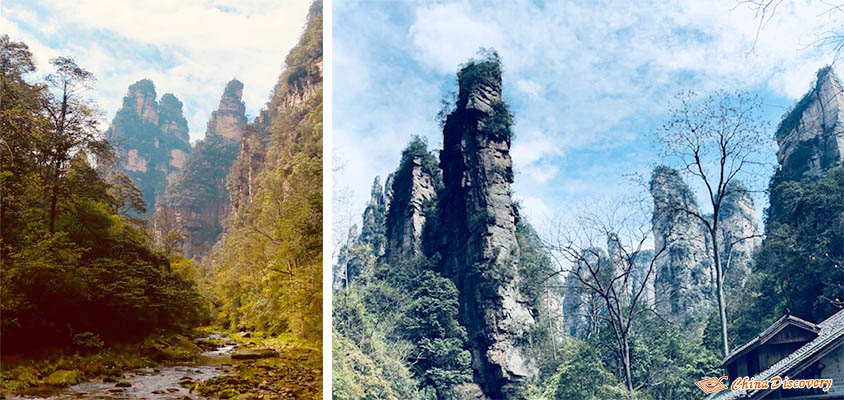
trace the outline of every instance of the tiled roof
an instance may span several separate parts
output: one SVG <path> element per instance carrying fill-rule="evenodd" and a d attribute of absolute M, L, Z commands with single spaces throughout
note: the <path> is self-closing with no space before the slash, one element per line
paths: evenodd
<path fill-rule="evenodd" d="M 772 324 L 768 328 L 753 339 L 741 346 L 733 350 L 725 359 L 722 365 L 726 365 L 730 361 L 740 354 L 754 346 L 765 342 L 772 336 L 787 324 L 793 324 L 800 327 L 817 333 L 820 328 L 817 324 L 807 321 L 792 315 L 786 314 Z"/>
<path fill-rule="evenodd" d="M 820 331 L 815 339 L 804 345 L 767 369 L 754 376 L 753 380 L 760 381 L 769 379 L 776 376 L 783 376 L 787 374 L 796 367 L 829 344 L 838 339 L 844 337 L 844 310 L 842 310 L 817 325 Z M 753 390 L 737 391 L 726 390 L 709 396 L 707 400 L 729 400 L 747 398 L 762 390 Z"/>

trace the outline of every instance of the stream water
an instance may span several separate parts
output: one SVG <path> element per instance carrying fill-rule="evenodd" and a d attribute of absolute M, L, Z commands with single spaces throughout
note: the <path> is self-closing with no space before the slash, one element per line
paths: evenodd
<path fill-rule="evenodd" d="M 224 342 L 224 345 L 213 350 L 202 353 L 196 362 L 167 365 L 130 371 L 117 381 L 130 383 L 130 387 L 116 387 L 116 382 L 90 381 L 71 386 L 56 394 L 46 397 L 15 396 L 7 397 L 9 399 L 179 399 L 206 399 L 196 393 L 191 393 L 190 388 L 194 385 L 189 382 L 203 381 L 214 377 L 231 373 L 235 362 L 231 358 L 231 354 L 236 346 L 233 342 Z M 223 339 L 218 333 L 203 339 Z"/>

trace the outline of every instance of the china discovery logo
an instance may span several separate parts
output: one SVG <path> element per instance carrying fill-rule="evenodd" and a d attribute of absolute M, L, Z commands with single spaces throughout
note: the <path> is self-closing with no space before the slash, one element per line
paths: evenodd
<path fill-rule="evenodd" d="M 829 391 L 833 384 L 833 379 L 829 378 L 821 379 L 793 379 L 786 377 L 775 376 L 769 379 L 762 380 L 758 380 L 748 377 L 739 377 L 734 380 L 729 388 L 733 391 L 758 390 L 769 390 L 783 389 L 787 390 L 798 389 L 820 389 L 825 393 Z M 714 377 L 695 382 L 696 385 L 707 394 L 718 392 L 728 388 L 724 381 L 730 380 L 726 375 L 721 377 Z"/>
<path fill-rule="evenodd" d="M 713 377 L 702 380 L 694 383 L 707 394 L 715 393 L 728 388 L 723 382 L 729 378 L 726 375 L 721 377 Z"/>

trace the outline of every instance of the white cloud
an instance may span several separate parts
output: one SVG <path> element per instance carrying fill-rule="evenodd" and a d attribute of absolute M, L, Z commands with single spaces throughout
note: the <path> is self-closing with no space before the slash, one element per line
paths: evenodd
<path fill-rule="evenodd" d="M 343 177 L 358 193 L 354 204 L 362 209 L 374 173 L 383 175 L 395 168 L 401 148 L 411 133 L 421 133 L 437 144 L 442 133 L 431 120 L 436 111 L 440 93 L 453 89 L 453 77 L 459 65 L 474 56 L 479 47 L 495 47 L 504 61 L 504 95 L 517 115 L 512 155 L 516 171 L 516 194 L 527 200 L 525 206 L 563 208 L 578 200 L 628 194 L 625 174 L 636 172 L 646 177 L 656 159 L 655 145 L 647 134 L 660 125 L 676 92 L 692 89 L 702 94 L 721 88 L 758 91 L 780 106 L 796 99 L 807 90 L 816 70 L 831 59 L 827 51 L 809 45 L 835 21 L 821 13 L 826 7 L 819 1 L 793 0 L 780 9 L 756 40 L 757 21 L 749 8 L 736 6 L 735 0 L 703 2 L 697 0 L 624 2 L 580 0 L 561 2 L 459 0 L 412 5 L 407 3 L 335 1 L 335 64 L 334 126 L 342 128 L 342 138 L 334 142 L 338 148 L 363 147 L 359 160 L 354 152 L 347 152 L 350 167 Z"/>
<path fill-rule="evenodd" d="M 559 171 L 559 167 L 547 162 L 536 164 L 531 164 L 522 168 L 521 172 L 527 175 L 528 178 L 534 182 L 540 184 L 545 184 L 555 177 Z M 516 168 L 517 173 L 520 171 Z"/>
<path fill-rule="evenodd" d="M 480 47 L 495 48 L 503 43 L 504 35 L 496 22 L 473 17 L 472 8 L 466 3 L 455 3 L 453 4 L 440 4 L 416 9 L 416 23 L 409 28 L 410 35 L 414 44 L 420 51 L 416 54 L 419 60 L 430 65 L 440 72 L 445 73 L 453 72 L 459 64 L 464 62 L 476 53 Z"/>
<path fill-rule="evenodd" d="M 94 98 L 104 110 L 109 122 L 119 106 L 129 84 L 144 78 L 150 78 L 155 82 L 158 96 L 170 91 L 183 101 L 192 141 L 204 137 L 205 124 L 218 103 L 225 84 L 235 76 L 244 83 L 244 98 L 248 114 L 255 116 L 269 98 L 269 93 L 283 67 L 283 58 L 296 42 L 304 24 L 310 0 L 266 1 L 190 0 L 176 2 L 163 0 L 138 2 L 99 0 L 14 1 L 6 0 L 2 5 L 1 27 L 15 39 L 25 41 L 37 56 L 40 70 L 47 70 L 46 60 L 61 54 L 74 57 L 81 66 L 92 71 L 98 79 Z M 26 28 L 15 30 L 4 29 L 10 25 Z"/>
<path fill-rule="evenodd" d="M 542 199 L 538 197 L 525 196 L 521 197 L 516 195 L 516 200 L 521 203 L 521 211 L 530 223 L 536 227 L 540 224 L 550 220 L 554 215 L 554 209 L 550 206 Z"/>
<path fill-rule="evenodd" d="M 520 132 L 519 135 L 512 145 L 512 157 L 516 165 L 529 165 L 545 157 L 550 156 L 562 155 L 562 150 L 552 135 L 538 131 Z"/>
<path fill-rule="evenodd" d="M 528 79 L 519 79 L 516 83 L 518 89 L 523 92 L 533 97 L 541 97 L 544 93 L 543 87 L 536 82 Z"/>

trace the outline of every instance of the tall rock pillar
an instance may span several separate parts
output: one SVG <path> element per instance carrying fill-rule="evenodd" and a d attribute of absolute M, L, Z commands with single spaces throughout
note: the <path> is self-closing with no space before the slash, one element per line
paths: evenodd
<path fill-rule="evenodd" d="M 777 156 L 786 179 L 799 179 L 805 176 L 820 176 L 829 168 L 841 164 L 844 157 L 844 93 L 841 83 L 830 66 L 818 70 L 816 85 L 800 101 L 781 123 L 776 133 L 776 139 L 779 146 Z"/>
<path fill-rule="evenodd" d="M 456 109 L 447 118 L 444 128 L 444 147 L 440 155 L 440 164 L 443 174 L 444 189 L 440 205 L 440 224 L 443 235 L 443 273 L 454 281 L 460 293 L 460 321 L 468 330 L 476 379 L 488 397 L 498 399 L 521 398 L 519 390 L 525 380 L 534 370 L 524 348 L 526 333 L 535 322 L 529 308 L 518 291 L 518 270 L 519 251 L 515 231 L 518 214 L 510 195 L 513 172 L 510 154 L 511 117 L 501 97 L 502 84 L 500 64 L 496 57 L 469 63 L 458 72 L 459 94 Z"/>

